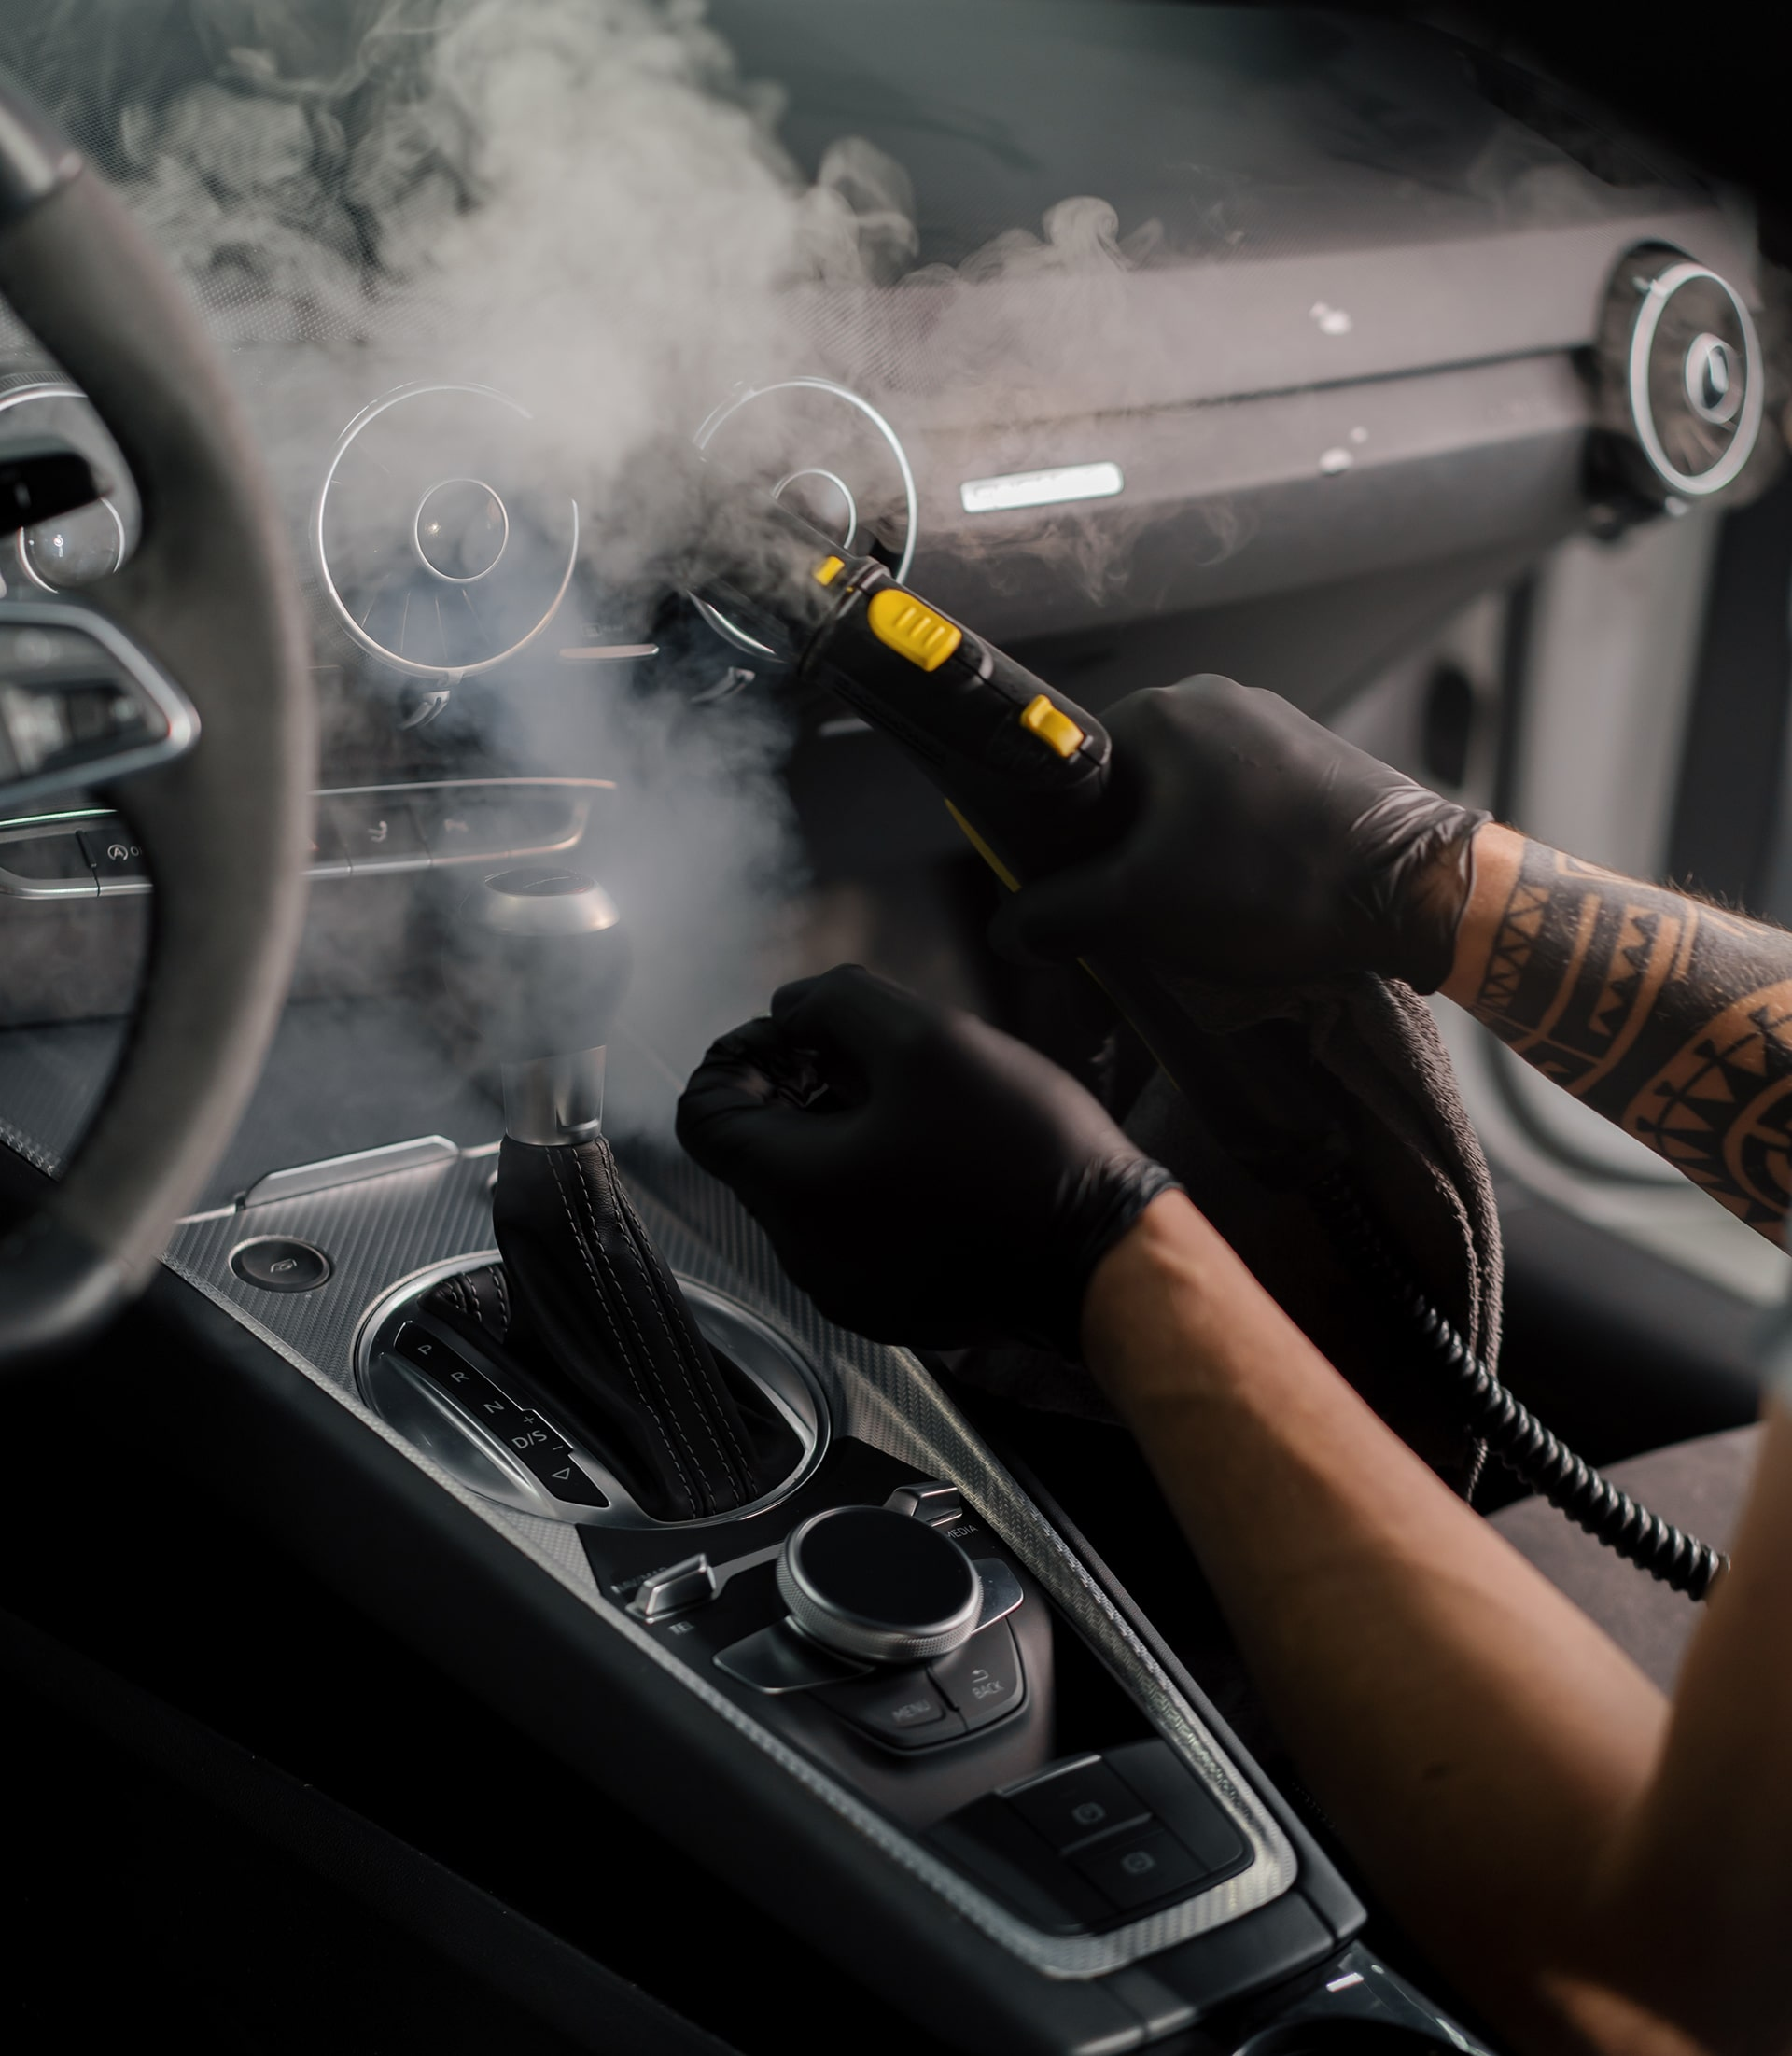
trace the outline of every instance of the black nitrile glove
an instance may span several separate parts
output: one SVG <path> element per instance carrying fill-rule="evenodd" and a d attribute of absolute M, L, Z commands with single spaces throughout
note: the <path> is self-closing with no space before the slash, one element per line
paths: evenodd
<path fill-rule="evenodd" d="M 1174 1179 L 1136 1149 L 1085 1089 L 1041 1055 L 973 1017 L 936 1007 L 854 965 L 781 987 L 771 1012 L 715 1042 L 679 1102 L 678 1135 L 693 1160 L 730 1186 L 764 1228 L 787 1273 L 830 1320 L 875 1339 L 932 1348 L 1024 1338 L 1077 1357 L 1084 1291 L 1099 1260 Z"/>
<path fill-rule="evenodd" d="M 1127 951 L 1213 985 L 1300 985 L 1347 972 L 1370 971 L 1432 992 L 1447 978 L 1473 880 L 1472 838 L 1489 816 L 1445 800 L 1339 738 L 1276 695 L 1208 674 L 1169 688 L 1135 692 L 1103 717 L 1113 741 L 1115 776 L 1134 818 L 1125 840 L 1096 860 L 1024 884 L 997 917 L 993 938 L 1007 954 L 1056 959 Z"/>

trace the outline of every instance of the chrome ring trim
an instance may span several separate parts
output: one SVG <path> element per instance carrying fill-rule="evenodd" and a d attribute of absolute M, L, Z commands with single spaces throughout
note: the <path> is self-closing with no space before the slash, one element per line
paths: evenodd
<path fill-rule="evenodd" d="M 903 482 L 906 514 L 904 544 L 892 576 L 899 585 L 906 580 L 915 556 L 919 530 L 918 487 L 904 445 L 884 414 L 860 395 L 838 382 L 808 373 L 758 386 L 746 386 L 712 410 L 693 436 L 696 449 L 703 452 L 724 424 L 751 401 L 782 390 L 814 390 L 842 399 L 867 418 L 892 452 Z M 745 653 L 774 659 L 777 653 L 720 612 L 712 604 L 691 594 L 701 618 L 721 637 Z M 787 475 L 774 490 L 773 497 L 795 477 L 808 474 L 799 470 Z M 852 535 L 857 533 L 857 500 L 847 492 L 854 517 Z"/>
<path fill-rule="evenodd" d="M 753 1382 L 797 1438 L 803 1452 L 792 1471 L 774 1490 L 726 1514 L 691 1520 L 663 1522 L 644 1512 L 612 1472 L 555 1413 L 464 1336 L 443 1324 L 442 1333 L 516 1404 L 539 1414 L 569 1446 L 581 1468 L 610 1504 L 594 1508 L 556 1500 L 481 1424 L 441 1401 L 439 1410 L 484 1458 L 484 1478 L 476 1465 L 462 1485 L 524 1512 L 566 1525 L 659 1530 L 677 1534 L 721 1526 L 771 1510 L 797 1490 L 813 1474 L 830 1445 L 830 1415 L 825 1391 L 803 1354 L 738 1299 L 681 1274 L 675 1274 L 707 1339 L 728 1352 L 731 1361 Z M 366 1403 L 385 1419 L 393 1389 L 382 1367 L 382 1335 L 444 1279 L 502 1259 L 496 1247 L 415 1271 L 385 1294 L 365 1313 L 353 1349 L 357 1387 Z M 755 1339 L 789 1378 L 782 1390 L 765 1363 L 742 1362 L 739 1344 Z M 412 1392 L 425 1389 L 402 1368 L 400 1381 Z M 791 1387 L 799 1389 L 807 1401 L 806 1410 L 793 1402 Z"/>
<path fill-rule="evenodd" d="M 1737 477 L 1754 451 L 1764 410 L 1761 356 L 1757 335 L 1747 307 L 1729 282 L 1708 267 L 1687 260 L 1669 268 L 1649 283 L 1631 334 L 1628 369 L 1628 398 L 1636 435 L 1654 471 L 1673 491 L 1692 497 L 1707 497 L 1721 490 Z M 1648 365 L 1651 347 L 1670 299 L 1685 286 L 1698 280 L 1711 281 L 1724 293 L 1735 312 L 1743 339 L 1743 396 L 1740 416 L 1729 447 L 1719 460 L 1703 473 L 1683 473 L 1669 458 L 1657 430 L 1648 396 Z"/>
<path fill-rule="evenodd" d="M 542 616 L 527 635 L 504 650 L 472 664 L 459 666 L 428 664 L 399 656 L 368 635 L 352 615 L 331 575 L 323 538 L 329 495 L 340 466 L 355 438 L 378 416 L 403 400 L 434 393 L 462 393 L 496 400 L 527 421 L 534 418 L 529 410 L 496 388 L 473 384 L 415 382 L 396 388 L 364 407 L 349 423 L 339 439 L 324 475 L 311 520 L 310 539 L 315 565 L 329 600 L 342 626 L 362 650 L 413 676 L 458 679 L 483 672 L 516 655 L 536 639 L 554 617 L 569 585 L 577 561 L 580 538 L 580 514 L 577 500 L 568 500 L 572 531 L 566 568 L 559 585 Z"/>
<path fill-rule="evenodd" d="M 128 542 L 122 516 L 109 496 L 102 496 L 97 504 L 109 515 L 117 534 L 117 552 L 112 564 L 91 579 L 80 581 L 81 585 L 96 583 L 99 579 L 109 577 L 120 568 L 125 559 Z M 26 541 L 30 527 L 15 532 L 16 553 L 21 569 L 28 580 L 41 591 L 57 595 L 80 589 L 80 585 L 66 587 L 54 586 L 39 573 L 31 561 Z M 75 509 L 72 512 L 84 512 L 86 509 Z"/>
<path fill-rule="evenodd" d="M 783 492 L 798 480 L 805 478 L 819 478 L 826 481 L 837 488 L 846 503 L 847 513 L 847 527 L 845 537 L 839 539 L 836 546 L 844 552 L 850 552 L 857 538 L 859 523 L 856 498 L 844 480 L 836 473 L 822 467 L 812 466 L 802 468 L 788 473 L 772 488 L 771 498 L 780 501 Z"/>
<path fill-rule="evenodd" d="M 724 423 L 754 399 L 785 390 L 814 390 L 844 400 L 868 419 L 891 450 L 903 480 L 907 518 L 905 543 L 893 577 L 898 583 L 904 581 L 913 563 L 919 529 L 918 489 L 904 445 L 885 415 L 868 400 L 840 383 L 816 374 L 804 374 L 760 386 L 746 386 L 713 410 L 696 430 L 693 441 L 699 451 L 705 450 Z"/>
<path fill-rule="evenodd" d="M 455 475 L 438 480 L 426 490 L 419 501 L 413 524 L 413 544 L 420 561 L 427 571 L 447 582 L 463 585 L 476 583 L 495 571 L 507 550 L 511 532 L 508 508 L 501 496 L 485 481 L 469 476 Z M 424 551 L 421 535 L 423 511 L 430 497 L 445 485 L 471 483 L 487 493 L 499 511 L 503 524 L 498 549 L 491 563 L 481 571 L 462 577 L 442 571 L 430 563 Z"/>
<path fill-rule="evenodd" d="M 0 395 L 0 414 L 21 404 L 35 400 L 70 399 L 86 401 L 87 397 L 81 388 L 66 382 L 44 381 L 15 387 Z M 15 549 L 22 572 L 38 589 L 54 594 L 80 589 L 52 587 L 35 571 L 25 553 L 24 530 L 15 535 Z M 123 519 L 109 494 L 97 502 L 109 512 L 119 532 L 119 559 L 102 577 L 109 577 L 121 567 L 129 547 Z"/>

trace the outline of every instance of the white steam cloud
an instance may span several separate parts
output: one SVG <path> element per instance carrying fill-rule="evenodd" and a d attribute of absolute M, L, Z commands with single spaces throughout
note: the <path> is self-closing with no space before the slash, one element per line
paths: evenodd
<path fill-rule="evenodd" d="M 1067 197 L 1034 228 L 1010 227 L 956 266 L 920 265 L 916 200 L 905 170 L 864 139 L 841 136 L 806 178 L 777 141 L 780 91 L 745 77 L 695 0 L 17 0 L 7 54 L 120 181 L 228 342 L 299 528 L 337 435 L 363 405 L 408 380 L 489 385 L 530 410 L 525 465 L 541 509 L 580 505 L 583 563 L 553 628 L 511 671 L 460 688 L 437 734 L 478 734 L 491 769 L 614 776 L 623 790 L 610 885 L 636 931 L 638 972 L 629 1018 L 658 1064 L 657 1114 L 708 1036 L 762 1004 L 800 867 L 776 766 L 786 739 L 773 706 L 749 692 L 697 711 L 688 704 L 730 661 L 720 647 L 686 669 L 661 660 L 655 692 L 624 683 L 618 668 L 560 663 L 557 645 L 638 637 L 653 566 L 684 539 L 690 511 L 674 453 L 728 393 L 801 372 L 828 373 L 884 405 L 949 464 L 955 438 L 974 439 L 983 472 L 1034 466 L 1039 423 L 1181 405 L 1201 341 L 1178 324 L 1141 318 L 1129 275 L 1172 262 L 1230 260 L 1274 182 L 1239 167 L 1276 161 L 1322 219 L 1334 189 L 1428 148 L 1448 173 L 1449 136 L 1409 141 L 1371 69 L 1355 81 L 1347 48 L 1321 100 L 1270 64 L 1258 86 L 1212 91 L 1186 127 L 1185 203 L 1171 240 L 1154 220 L 1127 233 L 1107 201 Z M 1541 144 L 1507 136 L 1464 176 L 1515 219 L 1587 206 L 1589 181 Z M 1122 574 L 1129 534 L 1125 507 L 1056 513 L 1029 527 L 1025 548 L 1099 591 Z M 341 701 L 337 743 L 390 744 L 366 697 Z M 1249 538 L 1224 508 L 1212 516 L 1209 562 Z M 990 527 L 989 577 L 1020 561 L 1011 531 Z M 424 475 L 454 473 L 453 454 L 426 440 L 412 455 Z M 761 423 L 800 441 L 822 417 L 773 411 Z M 517 502 L 518 551 L 551 524 Z M 861 509 L 875 526 L 892 513 L 887 484 Z M 399 525 L 360 569 L 410 544 Z"/>
<path fill-rule="evenodd" d="M 554 646 L 592 640 L 591 613 L 619 641 L 641 633 L 640 584 L 689 514 L 668 454 L 731 389 L 819 368 L 796 287 L 873 284 L 896 274 L 916 251 L 902 173 L 865 145 L 844 142 L 807 183 L 774 140 L 777 94 L 745 83 L 696 5 L 648 0 L 410 0 L 287 7 L 207 0 L 178 14 L 202 35 L 208 75 L 160 99 L 122 84 L 109 113 L 113 164 L 159 244 L 190 281 L 235 358 L 296 525 L 304 520 L 336 434 L 369 399 L 415 378 L 488 385 L 518 399 L 533 414 L 528 459 L 543 507 L 579 502 L 586 538 L 579 581 L 539 650 L 507 684 L 467 688 L 442 727 L 471 721 L 490 757 L 452 767 L 613 777 L 605 878 L 634 930 L 637 971 L 623 1024 L 647 1070 L 623 1050 L 614 1113 L 625 1124 L 663 1125 L 673 1089 L 711 1035 L 762 1005 L 801 869 L 777 768 L 786 740 L 778 714 L 751 694 L 700 711 L 688 703 L 708 678 L 674 672 L 644 693 L 614 667 L 558 663 Z M 66 4 L 39 21 L 44 70 L 68 65 L 70 98 L 91 110 L 96 83 L 177 29 L 175 9 Z M 317 915 L 352 920 L 350 895 L 318 895 Z M 426 473 L 443 455 L 425 447 L 410 454 Z M 401 556 L 410 536 L 396 528 L 384 549 Z M 108 67 L 107 39 L 128 52 Z"/>

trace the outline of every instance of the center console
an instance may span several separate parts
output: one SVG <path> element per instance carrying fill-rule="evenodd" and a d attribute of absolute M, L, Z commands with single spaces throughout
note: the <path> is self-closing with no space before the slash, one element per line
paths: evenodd
<path fill-rule="evenodd" d="M 561 1657 L 602 1670 L 609 1709 L 629 1713 L 627 1760 L 602 1759 L 621 1796 L 670 1821 L 674 1788 L 708 1792 L 693 1835 L 703 1855 L 812 1932 L 837 1919 L 836 1953 L 953 2045 L 1090 2053 L 1169 2045 L 1209 2021 L 1229 2048 L 1288 2020 L 1370 2024 L 1463 2048 L 1476 2046 L 1358 1943 L 1363 1907 L 1196 1688 L 1019 1488 L 916 1358 L 830 1327 L 788 1283 L 732 1196 L 682 1162 L 642 1160 L 628 1172 L 635 1205 L 706 1340 L 787 1424 L 798 1454 L 776 1489 L 715 1518 L 655 1520 L 541 1385 L 444 1314 L 455 1281 L 492 1278 L 492 1148 L 189 1221 L 167 1262 L 481 1522 L 493 1539 L 578 1602 Z M 657 1789 L 641 1732 L 656 1724 L 679 1742 Z M 279 1275 L 241 1261 L 248 1246 L 313 1252 Z M 730 1832 L 754 1811 L 770 1832 Z"/>
<path fill-rule="evenodd" d="M 301 1518 L 372 1608 L 663 1834 L 842 1963 L 871 1993 L 950 2047 L 1109 2056 L 1138 2048 L 1282 2049 L 1287 2035 L 1384 2033 L 1405 2048 L 1477 2046 L 1362 1944 L 1363 1905 L 1152 1629 L 1019 1484 L 916 1356 L 833 1328 L 791 1285 L 733 1196 L 679 1155 L 612 1153 L 603 1135 L 604 1038 L 626 972 L 627 946 L 603 892 L 581 871 L 595 784 L 353 795 L 391 829 L 327 891 L 378 886 L 392 837 L 419 825 L 412 869 L 443 874 L 448 1000 L 502 1072 L 506 1132 L 420 1134 L 309 1161 L 293 1150 L 180 1225 L 165 1265 L 228 1318 L 280 1387 L 274 1413 L 306 1412 L 329 1448 Z M 106 822 L 35 822 L 0 848 L 0 888 L 17 919 L 72 921 L 145 904 L 146 881 L 107 874 Z M 66 1149 L 82 1094 L 0 1097 L 5 1139 L 48 1167 Z M 264 1449 L 270 1492 L 296 1469 L 283 1438 Z"/>

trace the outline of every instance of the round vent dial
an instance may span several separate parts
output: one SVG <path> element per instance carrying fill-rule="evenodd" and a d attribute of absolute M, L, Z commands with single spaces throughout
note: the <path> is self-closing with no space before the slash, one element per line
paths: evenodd
<path fill-rule="evenodd" d="M 362 649 L 413 676 L 453 678 L 493 668 L 524 650 L 551 622 L 571 580 L 581 527 L 577 503 L 541 486 L 533 472 L 530 413 L 505 394 L 474 385 L 405 386 L 373 402 L 349 424 L 329 460 L 314 516 L 313 546 L 326 596 L 344 629 Z"/>
<path fill-rule="evenodd" d="M 0 394 L 0 432 L 57 436 L 83 452 L 109 489 L 105 498 L 17 531 L 8 543 L 8 560 L 0 571 L 0 595 L 11 585 L 17 594 L 29 597 L 32 590 L 65 593 L 107 576 L 121 566 L 134 550 L 140 527 L 140 510 L 133 485 L 117 446 L 78 388 L 68 384 L 41 382 L 16 386 Z"/>
<path fill-rule="evenodd" d="M 1630 483 L 1653 498 L 1700 499 L 1721 492 L 1738 478 L 1755 450 L 1765 406 L 1763 364 L 1755 325 L 1742 296 L 1720 274 L 1676 250 L 1656 245 L 1632 252 L 1619 267 L 1609 292 L 1599 348 L 1604 421 L 1627 454 Z"/>

